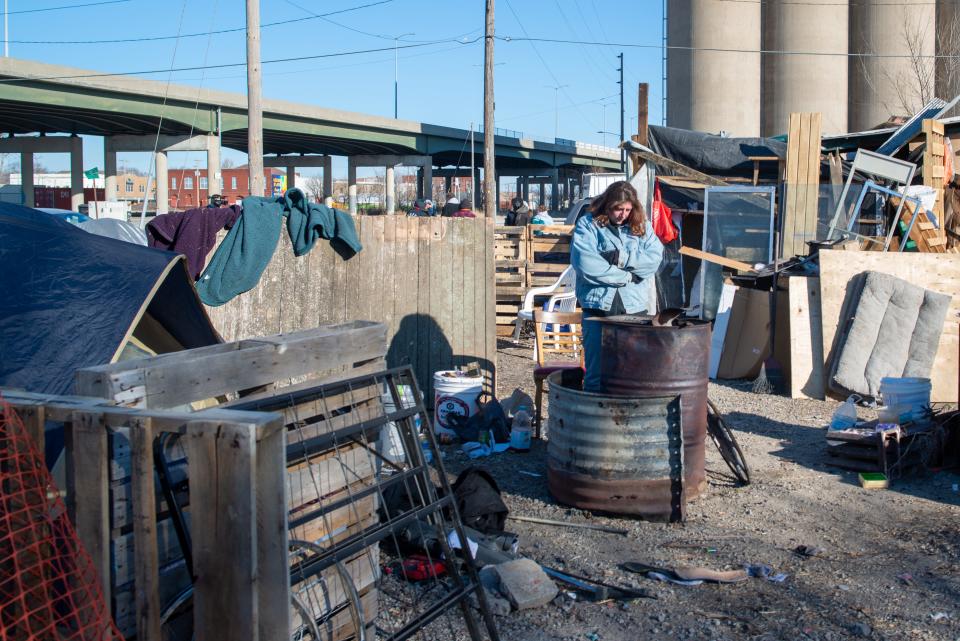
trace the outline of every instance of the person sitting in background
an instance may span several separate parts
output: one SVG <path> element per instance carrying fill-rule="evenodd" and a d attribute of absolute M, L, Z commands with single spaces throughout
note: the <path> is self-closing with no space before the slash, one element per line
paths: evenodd
<path fill-rule="evenodd" d="M 458 198 L 452 196 L 449 197 L 444 206 L 442 212 L 442 216 L 448 217 L 452 216 L 459 210 L 459 206 L 460 202 Z"/>
<path fill-rule="evenodd" d="M 429 215 L 424 211 L 424 200 L 420 199 L 416 199 L 414 203 L 413 208 L 408 211 L 407 214 L 408 217 L 421 217 Z"/>
<path fill-rule="evenodd" d="M 585 362 L 584 391 L 600 391 L 600 365 L 601 325 L 589 319 L 627 313 L 631 314 L 649 311 L 650 305 L 648 279 L 654 277 L 662 259 L 663 246 L 649 224 L 634 188 L 626 181 L 613 182 L 592 204 L 590 213 L 580 218 L 575 225 L 571 247 L 571 264 L 576 272 L 576 297 L 582 310 L 583 323 L 582 327 Z"/>
<path fill-rule="evenodd" d="M 540 204 L 536 213 L 533 217 L 530 224 L 543 225 L 551 225 L 555 223 L 554 219 L 550 215 L 545 204 Z"/>
<path fill-rule="evenodd" d="M 426 216 L 435 216 L 436 214 L 434 207 L 433 201 L 427 198 L 424 202 L 424 210 Z"/>
<path fill-rule="evenodd" d="M 460 201 L 458 211 L 452 215 L 452 217 L 475 218 L 476 216 L 472 210 L 472 204 L 471 200 L 465 198 Z"/>
<path fill-rule="evenodd" d="M 530 210 L 526 203 L 519 197 L 514 197 L 511 202 L 511 211 L 507 214 L 505 222 L 507 226 L 524 226 L 530 223 Z"/>

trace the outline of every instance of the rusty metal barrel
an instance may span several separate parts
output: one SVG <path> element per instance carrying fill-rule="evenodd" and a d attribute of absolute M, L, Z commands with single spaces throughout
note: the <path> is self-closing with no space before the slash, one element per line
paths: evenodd
<path fill-rule="evenodd" d="M 706 487 L 705 462 L 705 442 L 707 430 L 707 402 L 711 333 L 710 323 L 706 321 L 682 319 L 663 326 L 656 326 L 648 315 L 620 315 L 595 320 L 602 324 L 600 388 L 612 396 L 640 397 L 681 396 L 684 452 L 684 492 L 688 500 L 697 497 Z"/>
<path fill-rule="evenodd" d="M 582 391 L 582 369 L 557 371 L 549 377 L 548 460 L 548 489 L 559 502 L 589 510 L 641 516 L 652 519 L 669 518 L 677 509 L 682 509 L 683 455 L 680 414 L 681 401 L 679 396 L 628 398 Z"/>

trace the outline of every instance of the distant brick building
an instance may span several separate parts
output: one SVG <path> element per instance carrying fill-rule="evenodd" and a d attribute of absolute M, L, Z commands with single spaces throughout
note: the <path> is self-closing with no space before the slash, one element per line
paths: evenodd
<path fill-rule="evenodd" d="M 206 169 L 195 169 L 181 168 L 168 170 L 169 208 L 173 210 L 181 210 L 204 206 L 209 202 L 209 195 L 218 193 L 226 199 L 228 203 L 232 204 L 250 194 L 248 167 L 242 166 L 233 168 L 226 168 L 221 170 L 223 185 L 210 189 Z M 267 194 L 280 195 L 286 190 L 286 175 L 282 170 L 275 168 L 265 168 L 264 173 L 267 189 Z"/>

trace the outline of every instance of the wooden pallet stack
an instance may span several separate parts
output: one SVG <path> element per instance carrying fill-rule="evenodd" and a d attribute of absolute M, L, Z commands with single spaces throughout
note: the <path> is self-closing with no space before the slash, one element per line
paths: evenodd
<path fill-rule="evenodd" d="M 549 285 L 555 282 L 570 263 L 569 257 L 572 225 L 529 225 L 525 227 L 496 227 L 495 251 L 497 272 L 496 288 L 497 336 L 512 335 L 517 314 L 522 305 L 524 297 L 529 289 Z"/>
<path fill-rule="evenodd" d="M 507 227 L 501 226 L 496 228 L 494 246 L 496 277 L 496 313 L 497 335 L 510 335 L 513 330 L 513 323 L 522 304 L 523 296 L 526 290 L 526 227 Z"/>
<path fill-rule="evenodd" d="M 288 446 L 305 438 L 305 429 L 320 430 L 332 415 L 339 412 L 343 421 L 372 405 L 372 390 L 360 390 L 348 398 L 328 399 L 323 407 L 308 398 L 299 404 L 292 403 L 293 394 L 322 382 L 383 369 L 387 350 L 385 325 L 356 320 L 350 323 L 231 343 L 81 370 L 77 376 L 77 389 L 84 395 L 104 398 L 129 407 L 159 409 L 221 406 L 283 413 Z M 334 500 L 351 487 L 371 483 L 376 472 L 356 446 L 336 452 L 318 452 L 302 457 L 288 457 L 286 475 L 287 511 L 291 538 L 325 545 L 375 519 L 375 505 L 370 500 L 340 511 L 327 521 L 299 523 L 297 518 L 307 506 Z M 111 435 L 109 456 L 110 518 L 108 525 L 110 570 L 114 617 L 127 638 L 138 633 L 135 603 L 138 587 L 131 570 L 130 538 L 131 497 L 136 476 L 129 465 L 130 435 L 119 429 Z M 157 491 L 156 499 L 161 603 L 165 603 L 191 584 L 165 501 Z M 376 548 L 348 563 L 349 570 L 370 611 L 364 613 L 368 622 L 376 616 L 375 572 Z M 167 453 L 172 477 L 192 483 L 187 473 L 191 462 L 180 444 L 172 446 Z M 327 608 L 341 593 L 333 576 L 324 578 L 335 593 L 324 598 L 304 597 L 314 605 L 311 614 L 319 615 L 315 607 Z M 189 523 L 197 523 L 197 508 L 192 500 L 184 507 Z M 294 593 L 308 592 L 311 586 L 293 586 Z M 291 621 L 302 619 L 301 611 L 292 610 Z M 244 390 L 244 399 L 237 399 L 239 390 Z"/>

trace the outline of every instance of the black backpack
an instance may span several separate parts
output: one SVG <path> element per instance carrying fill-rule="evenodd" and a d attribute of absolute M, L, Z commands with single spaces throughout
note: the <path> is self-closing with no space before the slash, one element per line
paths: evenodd
<path fill-rule="evenodd" d="M 486 534 L 500 533 L 504 531 L 506 519 L 509 511 L 502 499 L 498 485 L 491 474 L 483 468 L 469 467 L 460 474 L 452 486 L 452 490 L 464 525 Z"/>

